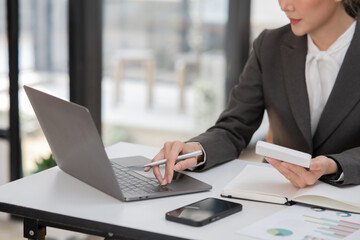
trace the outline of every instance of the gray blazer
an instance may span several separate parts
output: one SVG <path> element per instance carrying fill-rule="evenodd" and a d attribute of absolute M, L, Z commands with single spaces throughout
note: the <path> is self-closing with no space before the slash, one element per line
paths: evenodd
<path fill-rule="evenodd" d="M 202 134 L 190 140 L 200 142 L 205 149 L 207 157 L 206 164 L 201 166 L 199 170 L 207 169 L 223 162 L 237 158 L 249 142 L 254 132 L 260 126 L 265 108 L 267 110 L 274 143 L 309 153 L 314 157 L 321 155 L 325 155 L 336 160 L 344 172 L 344 181 L 340 184 L 360 184 L 360 29 L 360 24 L 357 23 L 355 33 L 337 77 L 335 84 L 323 112 L 314 136 L 311 135 L 310 112 L 305 77 L 305 65 L 307 50 L 307 36 L 298 37 L 293 34 L 289 25 L 273 30 L 266 30 L 254 41 L 253 50 L 241 75 L 238 84 L 232 90 L 227 107 L 220 116 L 215 125 Z"/>

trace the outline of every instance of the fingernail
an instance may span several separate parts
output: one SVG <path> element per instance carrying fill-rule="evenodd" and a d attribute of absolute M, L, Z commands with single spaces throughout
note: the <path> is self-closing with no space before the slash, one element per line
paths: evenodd
<path fill-rule="evenodd" d="M 167 185 L 167 183 L 166 179 L 163 179 L 162 183 L 161 184 L 163 185 Z"/>
<path fill-rule="evenodd" d="M 175 171 L 179 171 L 180 170 L 180 166 L 179 165 L 175 165 L 174 169 Z"/>

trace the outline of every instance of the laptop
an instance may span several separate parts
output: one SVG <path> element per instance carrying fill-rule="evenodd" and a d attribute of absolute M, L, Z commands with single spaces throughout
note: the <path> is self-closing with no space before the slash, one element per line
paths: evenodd
<path fill-rule="evenodd" d="M 24 86 L 25 91 L 30 101 L 42 129 L 52 151 L 55 161 L 61 170 L 97 189 L 122 201 L 132 201 L 164 197 L 211 190 L 212 186 L 180 172 L 175 172 L 173 181 L 169 184 L 165 186 L 160 185 L 155 177 L 143 175 L 143 169 L 136 171 L 130 166 L 141 166 L 150 162 L 150 159 L 140 156 L 134 156 L 109 160 L 102 141 L 99 135 L 92 118 L 87 108 L 55 97 L 30 87 Z"/>

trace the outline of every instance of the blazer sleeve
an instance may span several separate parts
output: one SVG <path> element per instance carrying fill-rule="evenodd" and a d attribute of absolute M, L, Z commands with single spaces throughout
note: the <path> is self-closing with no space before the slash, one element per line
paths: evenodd
<path fill-rule="evenodd" d="M 360 163 L 359 159 L 360 153 L 360 147 L 356 147 L 345 151 L 341 153 L 329 155 L 329 157 L 335 159 L 341 167 L 344 174 L 344 178 L 343 181 L 339 182 L 335 182 L 334 184 L 339 185 L 360 184 Z M 322 180 L 327 180 L 326 178 Z"/>
<path fill-rule="evenodd" d="M 260 62 L 261 46 L 266 30 L 254 41 L 253 49 L 240 77 L 237 85 L 232 89 L 227 106 L 218 119 L 215 125 L 200 135 L 189 140 L 193 142 L 200 142 L 206 152 L 206 163 L 195 170 L 204 170 L 224 162 L 237 158 L 241 152 L 248 144 L 253 134 L 260 125 L 262 121 L 265 107 L 263 92 L 261 64 Z"/>

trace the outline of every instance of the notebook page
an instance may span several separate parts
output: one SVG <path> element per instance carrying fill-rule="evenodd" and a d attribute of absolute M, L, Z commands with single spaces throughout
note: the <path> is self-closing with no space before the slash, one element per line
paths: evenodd
<path fill-rule="evenodd" d="M 223 191 L 228 193 L 232 192 L 236 193 L 236 192 L 240 193 L 243 192 L 260 194 L 276 196 L 282 197 L 286 197 L 290 199 L 294 196 L 298 190 L 298 188 L 294 187 L 290 182 L 275 169 L 271 167 L 250 165 L 246 165 L 244 169 L 230 182 L 225 187 Z"/>
<path fill-rule="evenodd" d="M 320 196 L 335 200 L 344 203 L 350 204 L 356 206 L 360 208 L 360 185 L 346 186 L 334 186 L 317 180 L 316 184 L 307 187 L 299 190 L 295 197 L 305 196 L 308 195 L 316 196 Z M 304 199 L 303 197 L 301 198 L 298 199 Z"/>

